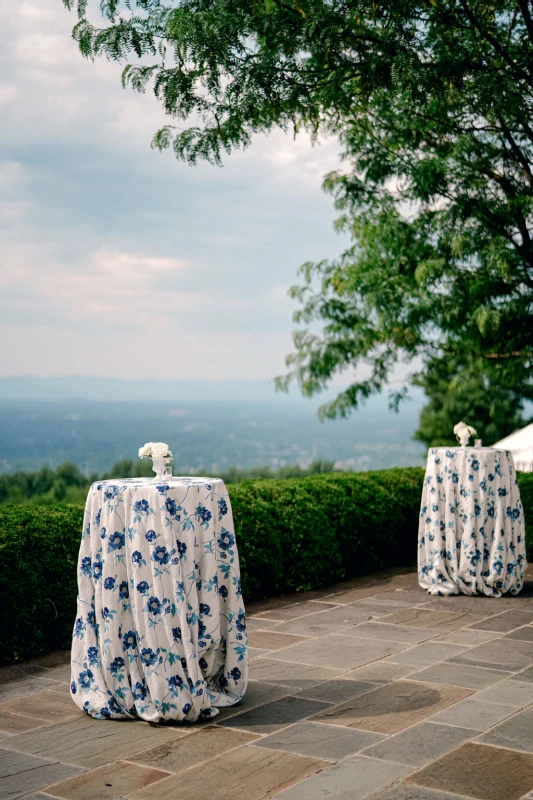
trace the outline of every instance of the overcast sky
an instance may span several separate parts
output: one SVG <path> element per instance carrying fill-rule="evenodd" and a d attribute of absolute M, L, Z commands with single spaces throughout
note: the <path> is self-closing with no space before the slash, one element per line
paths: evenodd
<path fill-rule="evenodd" d="M 100 61 L 94 64 L 83 60 L 70 36 L 75 16 L 64 9 L 61 0 L 0 0 L 0 375 L 97 375 L 123 378 L 224 379 L 267 379 L 284 371 L 284 358 L 291 349 L 293 303 L 285 296 L 301 262 L 336 256 L 346 243 L 333 231 L 333 201 L 320 189 L 323 175 L 338 165 L 339 144 L 333 139 L 313 148 L 305 136 L 295 140 L 280 133 L 257 138 L 249 150 L 227 157 L 222 169 L 203 164 L 192 168 L 150 148 L 151 136 L 166 119 L 152 95 L 139 96 L 120 87 L 120 65 Z"/>

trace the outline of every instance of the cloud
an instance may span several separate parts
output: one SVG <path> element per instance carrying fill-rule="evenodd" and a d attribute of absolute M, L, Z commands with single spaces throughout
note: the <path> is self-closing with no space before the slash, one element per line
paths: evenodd
<path fill-rule="evenodd" d="M 3 18 L 0 34 L 0 104 L 2 119 L 0 142 L 0 338 L 6 345 L 0 355 L 0 373 L 79 374 L 109 374 L 115 368 L 124 377 L 137 375 L 137 361 L 149 363 L 152 370 L 161 370 L 170 351 L 175 378 L 212 376 L 269 378 L 283 370 L 284 357 L 291 349 L 293 303 L 285 295 L 301 262 L 334 256 L 345 244 L 331 229 L 335 210 L 321 189 L 322 175 L 339 165 L 338 143 L 332 138 L 313 148 L 304 133 L 295 140 L 279 131 L 255 139 L 250 149 L 227 156 L 222 169 L 203 163 L 193 168 L 149 147 L 153 133 L 168 120 L 151 92 L 139 96 L 120 87 L 121 64 L 99 60 L 93 63 L 82 58 L 70 34 L 77 17 L 63 9 L 60 0 L 19 0 Z M 94 351 L 106 347 L 122 353 L 120 364 L 104 364 Z"/>

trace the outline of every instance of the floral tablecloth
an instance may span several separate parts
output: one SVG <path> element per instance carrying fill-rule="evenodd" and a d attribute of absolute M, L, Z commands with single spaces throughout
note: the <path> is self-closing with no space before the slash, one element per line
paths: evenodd
<path fill-rule="evenodd" d="M 513 458 L 509 451 L 490 448 L 460 448 L 437 448 L 429 450 L 423 490 L 419 528 L 418 557 L 418 573 L 420 585 L 433 595 L 478 594 L 498 597 L 505 593 L 518 594 L 522 588 L 526 566 L 525 536 L 523 515 Z"/>
<path fill-rule="evenodd" d="M 110 480 L 92 484 L 87 499 L 78 568 L 79 597 L 73 638 L 71 695 L 79 707 L 95 718 L 139 717 L 147 721 L 178 720 L 193 721 L 218 715 L 217 708 L 233 705 L 241 699 L 246 689 L 248 673 L 245 615 L 240 586 L 239 562 L 229 499 L 224 483 L 218 479 L 173 477 L 163 482 L 159 479 Z"/>

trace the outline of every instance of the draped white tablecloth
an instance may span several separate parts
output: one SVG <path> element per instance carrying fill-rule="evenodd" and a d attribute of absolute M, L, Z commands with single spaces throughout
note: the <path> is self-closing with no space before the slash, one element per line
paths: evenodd
<path fill-rule="evenodd" d="M 193 721 L 218 715 L 217 708 L 233 705 L 243 697 L 247 685 L 248 671 L 245 614 L 240 585 L 239 563 L 229 499 L 224 482 L 215 478 L 175 478 L 112 480 L 92 484 L 87 499 L 78 568 L 79 597 L 73 638 L 71 695 L 79 707 L 95 718 L 139 717 L 147 721 L 178 720 Z"/>
<path fill-rule="evenodd" d="M 433 595 L 478 594 L 498 597 L 505 593 L 518 594 L 522 588 L 526 566 L 525 534 L 522 507 L 512 455 L 509 451 L 490 448 L 436 448 L 429 450 L 420 513 L 418 552 L 418 573 L 420 585 Z"/>

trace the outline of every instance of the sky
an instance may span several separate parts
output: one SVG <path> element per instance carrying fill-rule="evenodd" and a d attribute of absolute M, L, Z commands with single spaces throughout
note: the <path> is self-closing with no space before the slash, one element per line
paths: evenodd
<path fill-rule="evenodd" d="M 330 139 L 313 148 L 305 134 L 294 140 L 280 132 L 256 138 L 248 150 L 226 157 L 223 169 L 204 164 L 192 167 L 177 161 L 169 150 L 163 153 L 150 149 L 151 135 L 167 121 L 154 96 L 121 89 L 120 64 L 82 59 L 70 34 L 76 19 L 58 0 L 0 0 L 0 376 L 96 376 L 132 379 L 208 380 L 268 380 L 284 371 L 284 357 L 291 351 L 294 304 L 286 295 L 302 262 L 337 256 L 347 244 L 333 229 L 333 200 L 321 190 L 323 175 L 340 165 L 338 141 Z"/>

